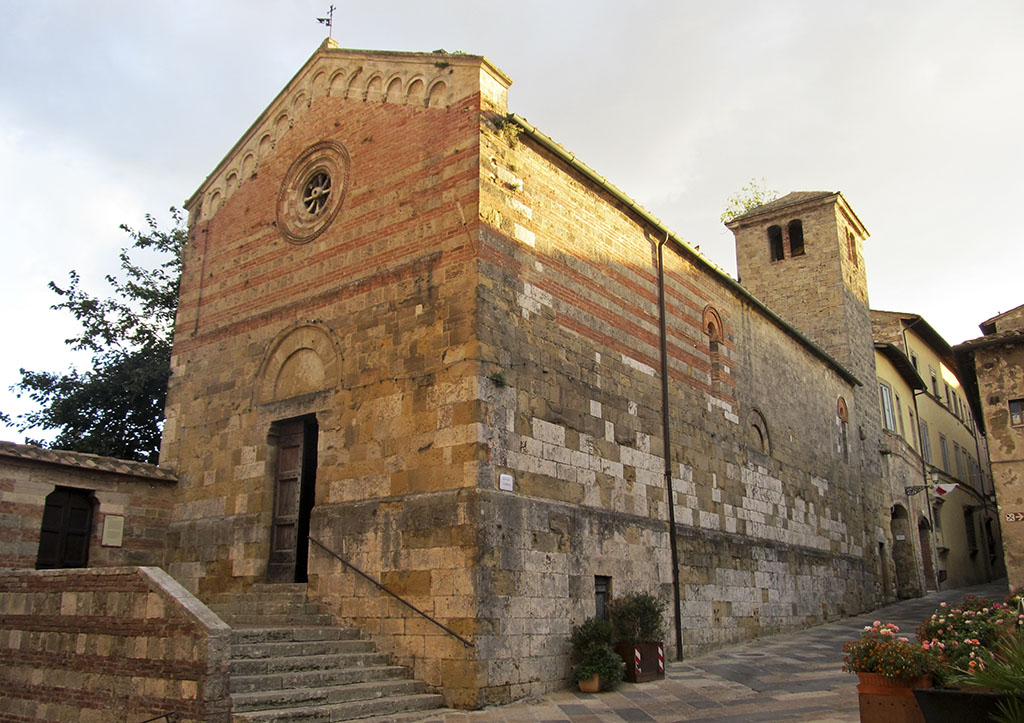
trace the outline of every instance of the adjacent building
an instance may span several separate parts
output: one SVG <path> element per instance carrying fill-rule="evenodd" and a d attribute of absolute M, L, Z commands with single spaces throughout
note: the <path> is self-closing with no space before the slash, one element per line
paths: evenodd
<path fill-rule="evenodd" d="M 983 336 L 956 346 L 954 350 L 970 406 L 987 440 L 1002 532 L 1007 574 L 1012 588 L 1024 584 L 1024 304 L 984 321 L 980 326 Z"/>
<path fill-rule="evenodd" d="M 894 574 L 900 597 L 917 596 L 926 590 L 979 584 L 1004 574 L 998 524 L 985 447 L 964 393 L 950 346 L 919 314 L 872 311 L 881 420 L 884 434 L 883 467 L 891 497 Z"/>

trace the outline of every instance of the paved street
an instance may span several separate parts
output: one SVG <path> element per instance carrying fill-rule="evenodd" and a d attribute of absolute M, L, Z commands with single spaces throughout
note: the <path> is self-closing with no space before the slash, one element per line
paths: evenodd
<path fill-rule="evenodd" d="M 502 707 L 473 712 L 443 711 L 419 718 L 425 722 L 445 723 L 495 721 L 499 722 L 588 723 L 611 721 L 713 721 L 717 723 L 749 723 L 761 721 L 859 721 L 856 676 L 841 671 L 843 642 L 857 636 L 862 628 L 876 619 L 895 623 L 912 637 L 917 624 L 941 602 L 958 602 L 966 593 L 1001 601 L 1008 590 L 1004 581 L 994 584 L 936 592 L 919 599 L 903 601 L 863 615 L 798 632 L 769 637 L 668 665 L 665 680 L 641 684 L 621 683 L 615 691 L 592 695 L 567 690 Z"/>

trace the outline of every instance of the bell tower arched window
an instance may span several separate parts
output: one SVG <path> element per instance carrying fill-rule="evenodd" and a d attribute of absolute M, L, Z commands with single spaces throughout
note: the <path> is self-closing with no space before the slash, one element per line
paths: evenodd
<path fill-rule="evenodd" d="M 804 247 L 804 237 L 801 220 L 796 219 L 789 222 L 788 227 L 788 232 L 790 244 L 790 253 L 791 257 L 805 254 Z"/>
<path fill-rule="evenodd" d="M 776 225 L 772 225 L 767 230 L 769 244 L 770 260 L 776 261 L 784 259 L 784 252 L 782 230 L 780 226 Z"/>

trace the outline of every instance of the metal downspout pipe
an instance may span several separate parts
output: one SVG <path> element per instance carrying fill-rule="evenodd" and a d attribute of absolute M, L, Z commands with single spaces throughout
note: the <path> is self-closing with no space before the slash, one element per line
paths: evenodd
<path fill-rule="evenodd" d="M 659 335 L 660 349 L 662 401 L 663 444 L 665 467 L 665 476 L 669 526 L 669 535 L 671 555 L 676 649 L 676 661 L 682 661 L 682 631 L 680 607 L 680 594 L 676 526 L 674 511 L 674 494 L 672 480 L 672 469 L 670 435 L 669 381 L 668 368 L 664 265 L 663 248 L 669 237 L 668 232 L 663 240 L 658 243 L 657 251 L 658 273 L 658 290 L 660 331 Z"/>

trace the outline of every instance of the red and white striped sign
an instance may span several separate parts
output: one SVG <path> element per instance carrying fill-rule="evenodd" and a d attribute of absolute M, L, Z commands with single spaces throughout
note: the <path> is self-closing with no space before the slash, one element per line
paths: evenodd
<path fill-rule="evenodd" d="M 659 644 L 658 647 L 658 668 L 660 676 L 664 676 L 665 669 L 664 664 L 664 657 L 663 646 Z"/>
<path fill-rule="evenodd" d="M 640 649 L 636 646 L 634 649 L 635 671 L 636 675 L 640 675 L 642 671 L 642 661 Z"/>

